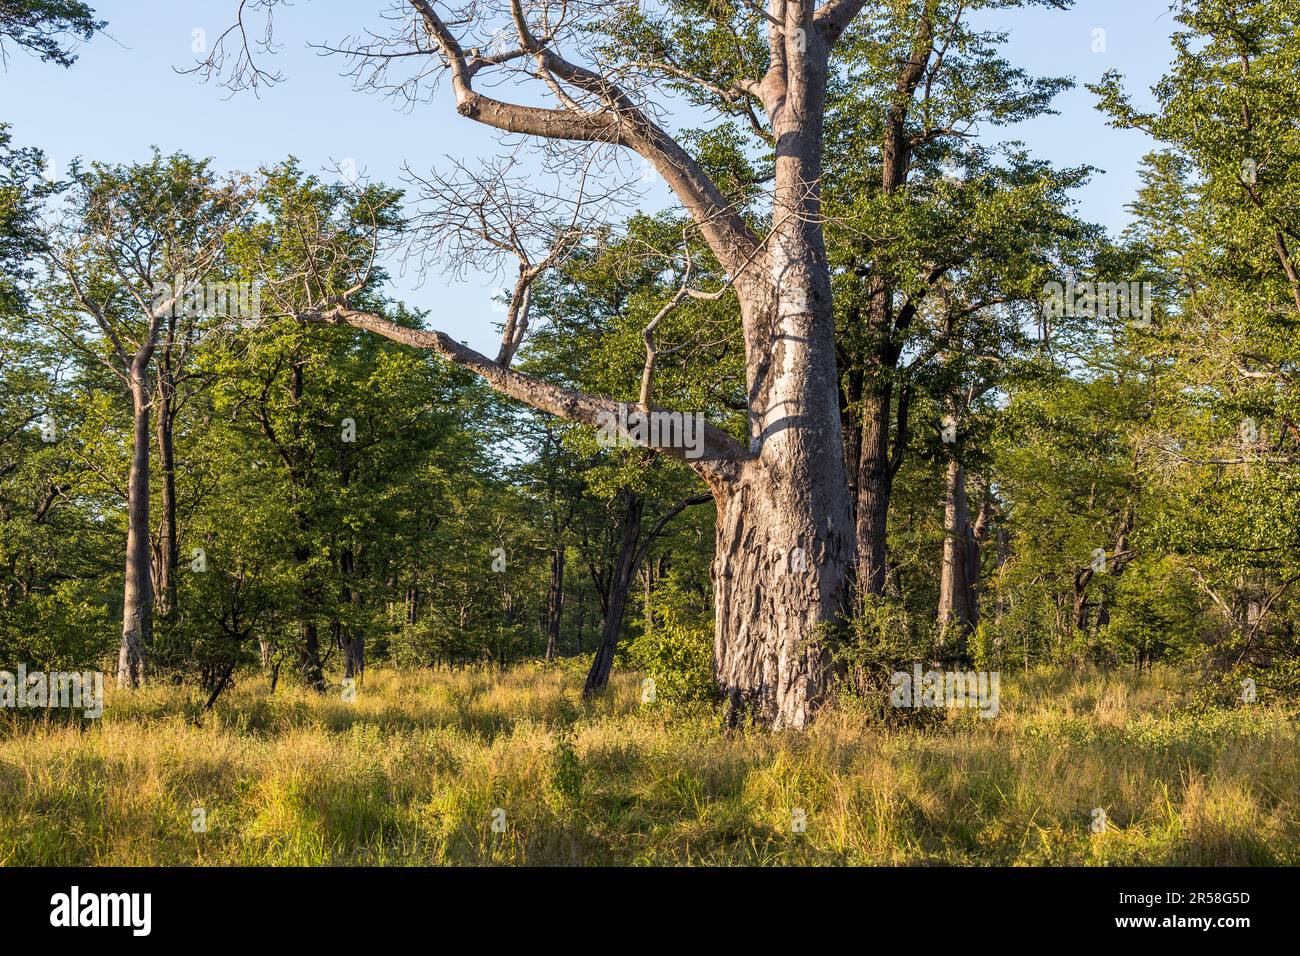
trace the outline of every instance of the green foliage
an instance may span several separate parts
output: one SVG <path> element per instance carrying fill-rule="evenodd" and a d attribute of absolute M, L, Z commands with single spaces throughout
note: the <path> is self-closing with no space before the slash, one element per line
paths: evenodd
<path fill-rule="evenodd" d="M 66 581 L 53 585 L 47 593 L 39 593 L 28 599 L 0 609 L 0 669 L 13 670 L 20 662 L 32 670 L 76 670 L 105 667 L 115 651 L 120 637 L 112 619 L 93 583 Z"/>
<path fill-rule="evenodd" d="M 94 10 L 82 0 L 0 0 L 0 58 L 6 54 L 5 43 L 10 42 L 45 61 L 69 67 L 77 58 L 70 45 L 79 39 L 87 41 L 106 26 L 106 21 L 94 20 Z"/>
<path fill-rule="evenodd" d="M 946 656 L 936 624 L 949 463 L 960 465 L 973 515 L 979 616 L 967 646 L 981 670 L 1053 662 L 1148 669 L 1156 661 L 1196 664 L 1216 701 L 1247 677 L 1279 697 L 1294 685 L 1300 507 L 1299 286 L 1294 272 L 1299 184 L 1296 3 L 1179 2 L 1175 61 L 1148 114 L 1135 110 L 1112 75 L 1094 88 L 1117 125 L 1148 129 L 1161 143 L 1145 162 L 1131 229 L 1113 243 L 1075 215 L 1074 197 L 1093 171 L 1038 162 L 1019 145 L 966 136 L 1045 115 L 1069 80 L 1032 76 L 1003 57 L 1005 34 L 981 27 L 983 13 L 1064 1 L 899 2 L 868 5 L 833 53 L 822 196 L 850 447 L 864 434 L 859 414 L 879 388 L 890 433 L 887 595 L 866 600 L 828 641 L 859 697 L 877 701 L 894 669 Z M 322 668 L 336 666 L 340 649 L 363 640 L 371 658 L 413 668 L 506 669 L 541 653 L 554 623 L 565 675 L 583 668 L 621 548 L 620 519 L 641 508 L 635 551 L 650 594 L 633 587 L 622 632 L 636 638 L 618 662 L 644 670 L 662 701 L 712 701 L 711 507 L 675 509 L 705 489 L 687 464 L 600 443 L 590 429 L 541 417 L 432 355 L 351 328 L 293 318 L 341 301 L 419 330 L 428 318 L 386 298 L 387 275 L 371 244 L 412 239 L 399 189 L 325 181 L 289 159 L 252 177 L 221 178 L 206 159 L 156 153 L 143 164 L 75 167 L 69 184 L 45 183 L 39 151 L 15 148 L 0 130 L 0 658 L 79 663 L 109 659 L 120 605 L 125 476 L 132 437 L 114 338 L 139 341 L 146 276 L 126 281 L 109 259 L 118 246 L 156 250 L 160 275 L 174 272 L 194 248 L 219 239 L 214 276 L 263 283 L 264 315 L 247 327 L 205 318 L 171 328 L 187 361 L 175 423 L 180 571 L 175 606 L 158 620 L 150 660 L 155 676 L 212 687 L 221 673 L 304 661 L 314 632 Z M 705 415 L 739 439 L 747 438 L 749 380 L 738 303 L 696 223 L 674 210 L 608 223 L 585 238 L 531 289 L 533 328 L 516 366 L 546 382 L 627 402 L 639 400 L 646 325 L 686 283 L 719 296 L 687 297 L 658 324 L 654 403 Z M 736 83 L 762 75 L 769 54 L 762 14 L 742 4 L 689 0 L 650 9 L 622 3 L 592 14 L 590 42 L 635 63 L 628 82 L 659 80 L 713 120 L 679 140 L 759 233 L 776 150 Z M 1158 300 L 1152 329 L 1101 316 L 1043 317 L 1044 282 L 1084 276 L 1153 282 Z M 73 60 L 65 42 L 100 28 L 84 3 L 0 1 L 0 35 L 57 64 Z M 564 802 L 582 797 L 574 725 L 564 724 L 554 754 L 554 786 Z M 106 307 L 92 322 L 68 277 L 40 265 L 51 244 Z M 942 58 L 905 98 L 898 87 L 900 63 L 942 50 Z M 900 176 L 886 169 L 885 142 L 895 120 L 908 147 Z M 38 214 L 66 191 L 71 217 L 44 235 Z M 553 610 L 548 610 L 552 566 L 565 572 Z M 955 441 L 939 437 L 946 414 L 960 419 Z M 305 799 L 297 782 L 283 791 L 294 808 Z M 46 414 L 57 424 L 57 441 L 41 437 Z"/>
<path fill-rule="evenodd" d="M 889 705 L 892 675 L 898 672 L 910 673 L 918 662 L 927 670 L 940 648 L 939 635 L 932 616 L 910 612 L 905 601 L 893 596 L 866 595 L 842 633 L 832 637 L 832 653 L 837 663 L 844 671 L 843 698 L 878 720 L 922 726 L 943 718 L 943 710 L 920 708 L 896 708 Z"/>
<path fill-rule="evenodd" d="M 698 594 L 688 593 L 679 576 L 671 575 L 658 585 L 654 593 L 653 623 L 628 646 L 628 660 L 633 667 L 644 672 L 653 682 L 655 699 L 670 702 L 713 701 L 717 696 L 713 673 L 713 620 L 708 608 L 701 605 Z"/>
<path fill-rule="evenodd" d="M 553 732 L 554 743 L 550 752 L 551 766 L 551 785 L 562 807 L 572 807 L 580 803 L 583 793 L 583 785 L 586 773 L 577 749 L 577 722 L 581 712 L 566 697 L 561 700 L 557 710 L 557 724 Z"/>

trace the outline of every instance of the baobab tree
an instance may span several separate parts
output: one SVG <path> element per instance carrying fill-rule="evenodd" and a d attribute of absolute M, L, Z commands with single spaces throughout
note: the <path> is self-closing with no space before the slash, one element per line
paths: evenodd
<path fill-rule="evenodd" d="M 740 307 L 745 356 L 748 434 L 743 442 L 706 422 L 701 454 L 688 462 L 708 485 L 718 511 L 714 580 L 716 605 L 715 674 L 733 722 L 750 712 L 772 727 L 804 727 L 827 692 L 832 668 L 824 630 L 839 619 L 845 602 L 846 574 L 854 559 L 854 537 L 840 418 L 831 289 L 820 197 L 825 116 L 833 49 L 866 0 L 770 0 L 765 9 L 739 3 L 706 16 L 670 6 L 651 15 L 625 3 L 474 3 L 455 10 L 428 0 L 409 0 L 392 8 L 389 33 L 366 30 L 366 39 L 331 48 L 352 56 L 360 81 L 420 99 L 439 78 L 448 79 L 458 115 L 509 134 L 637 154 L 671 188 L 719 265 Z M 661 124 L 654 96 L 665 88 L 707 92 L 713 106 L 750 124 L 773 151 L 771 190 L 749 202 L 728 196 L 678 137 Z M 626 419 L 615 402 L 523 375 L 437 332 L 405 328 L 337 296 L 299 314 L 304 321 L 346 324 L 433 351 L 480 374 L 494 388 L 540 410 L 595 427 Z M 273 79 L 248 46 L 231 47 L 251 34 L 241 18 L 254 9 L 270 14 L 279 0 L 244 1 L 239 7 L 241 22 L 220 39 L 199 69 L 247 87 Z M 621 429 L 623 436 L 685 459 L 685 449 Z M 644 391 L 641 404 L 646 413 L 663 412 Z M 494 95 L 515 82 L 514 99 Z M 719 293 L 687 287 L 683 297 Z M 708 34 L 707 50 L 688 38 Z"/>

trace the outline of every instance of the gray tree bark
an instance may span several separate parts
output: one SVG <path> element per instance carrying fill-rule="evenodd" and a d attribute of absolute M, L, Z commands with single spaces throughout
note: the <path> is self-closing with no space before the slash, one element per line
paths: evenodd
<path fill-rule="evenodd" d="M 166 617 L 176 606 L 179 557 L 178 551 L 174 432 L 177 407 L 176 318 L 171 316 L 158 352 L 156 364 L 156 427 L 158 447 L 158 468 L 160 480 L 160 518 L 154 576 L 155 614 Z"/>
<path fill-rule="evenodd" d="M 117 678 L 119 687 L 137 687 L 143 685 L 146 649 L 151 642 L 153 601 L 150 556 L 149 456 L 150 450 L 150 396 L 145 382 L 151 349 L 137 354 L 131 365 L 133 412 L 133 441 L 127 500 L 128 534 L 126 553 L 122 635 L 119 651 Z"/>

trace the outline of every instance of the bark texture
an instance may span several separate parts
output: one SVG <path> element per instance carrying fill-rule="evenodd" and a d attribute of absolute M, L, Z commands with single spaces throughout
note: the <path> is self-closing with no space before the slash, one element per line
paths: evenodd
<path fill-rule="evenodd" d="M 760 466 L 747 466 L 743 475 L 720 499 L 713 577 L 717 604 L 715 654 L 719 683 L 727 703 L 728 722 L 734 726 L 749 714 L 778 729 L 805 727 L 827 691 L 832 674 L 830 657 L 823 640 L 823 627 L 839 618 L 844 600 L 845 575 L 852 561 L 852 533 L 842 473 L 829 481 L 807 472 L 776 473 Z M 824 498 L 826 514 L 839 513 L 839 519 L 810 520 L 810 499 Z M 804 463 L 815 468 L 822 455 L 809 455 Z"/>

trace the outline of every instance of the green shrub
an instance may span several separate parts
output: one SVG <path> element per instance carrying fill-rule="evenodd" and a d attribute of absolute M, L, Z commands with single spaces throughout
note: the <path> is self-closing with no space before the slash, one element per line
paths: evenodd
<path fill-rule="evenodd" d="M 717 696 L 713 670 L 713 620 L 706 608 L 701 608 L 694 597 L 680 590 L 671 577 L 655 591 L 654 623 L 628 647 L 628 658 L 633 667 L 643 671 L 653 683 L 655 699 L 677 702 L 714 700 Z"/>

